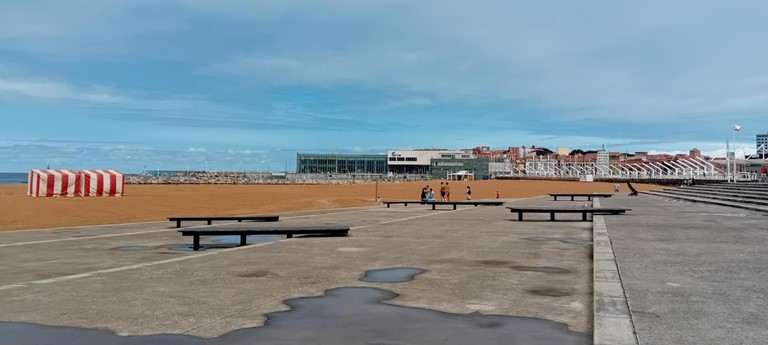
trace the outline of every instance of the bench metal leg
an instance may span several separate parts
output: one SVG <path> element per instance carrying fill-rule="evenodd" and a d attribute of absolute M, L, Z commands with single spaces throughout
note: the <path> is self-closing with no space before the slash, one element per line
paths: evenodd
<path fill-rule="evenodd" d="M 181 221 L 179 220 L 177 220 L 176 224 L 177 222 L 177 224 L 176 228 L 180 228 L 181 226 Z"/>
<path fill-rule="evenodd" d="M 240 235 L 240 246 L 244 246 L 247 245 L 247 236 L 245 235 Z"/>
<path fill-rule="evenodd" d="M 457 208 L 457 204 L 453 204 L 453 210 L 456 210 Z"/>
<path fill-rule="evenodd" d="M 212 225 L 212 220 L 207 220 L 207 225 Z"/>
<path fill-rule="evenodd" d="M 390 204 L 388 202 L 387 204 L 387 208 L 390 208 Z"/>
<path fill-rule="evenodd" d="M 287 234 L 287 238 L 292 238 L 293 236 L 293 234 L 289 234 L 291 233 Z"/>
<path fill-rule="evenodd" d="M 238 222 L 242 222 L 243 220 L 242 219 L 238 219 Z"/>
<path fill-rule="evenodd" d="M 200 240 L 199 235 L 193 235 L 193 249 L 194 251 L 198 251 L 200 247 Z"/>
<path fill-rule="evenodd" d="M 555 202 L 556 201 L 557 201 L 558 196 L 557 198 L 557 196 L 553 196 Z"/>
<path fill-rule="evenodd" d="M 583 212 L 582 213 L 582 221 L 587 221 L 587 212 L 585 211 Z"/>
<path fill-rule="evenodd" d="M 523 212 L 518 212 L 518 221 L 523 221 Z"/>
<path fill-rule="evenodd" d="M 554 221 L 555 219 L 555 212 L 550 212 L 550 221 Z"/>
<path fill-rule="evenodd" d="M 573 195 L 571 195 L 571 201 L 574 201 L 575 200 Z"/>

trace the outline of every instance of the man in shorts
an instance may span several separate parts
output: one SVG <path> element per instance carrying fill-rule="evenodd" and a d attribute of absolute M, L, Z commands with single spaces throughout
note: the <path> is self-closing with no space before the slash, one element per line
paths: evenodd
<path fill-rule="evenodd" d="M 440 184 L 441 185 L 440 190 L 441 201 L 446 201 L 446 186 L 445 186 L 442 181 Z"/>
<path fill-rule="evenodd" d="M 450 190 L 449 183 L 447 182 L 445 183 L 446 199 L 448 201 L 450 201 Z"/>

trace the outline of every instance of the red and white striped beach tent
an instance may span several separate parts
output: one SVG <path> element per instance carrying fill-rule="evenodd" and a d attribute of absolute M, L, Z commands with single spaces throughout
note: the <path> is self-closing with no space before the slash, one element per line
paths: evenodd
<path fill-rule="evenodd" d="M 35 197 L 70 196 L 81 196 L 81 175 L 80 171 L 74 170 L 31 170 L 29 174 L 28 183 L 28 195 Z"/>
<path fill-rule="evenodd" d="M 80 171 L 82 182 L 82 196 L 122 196 L 124 188 L 124 175 L 116 170 L 82 170 Z"/>

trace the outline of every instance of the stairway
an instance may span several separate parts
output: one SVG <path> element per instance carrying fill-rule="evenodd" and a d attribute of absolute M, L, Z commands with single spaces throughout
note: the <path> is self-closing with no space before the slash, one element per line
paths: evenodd
<path fill-rule="evenodd" d="M 718 183 L 685 187 L 673 188 L 664 188 L 660 190 L 653 190 L 641 193 L 663 197 L 689 201 L 713 204 L 764 212 L 768 213 L 768 183 L 762 182 L 737 182 L 735 183 Z"/>

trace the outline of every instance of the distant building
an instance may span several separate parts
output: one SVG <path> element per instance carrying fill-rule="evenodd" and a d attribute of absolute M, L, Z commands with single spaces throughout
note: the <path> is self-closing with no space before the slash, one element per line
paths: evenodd
<path fill-rule="evenodd" d="M 690 158 L 697 158 L 701 157 L 701 151 L 695 148 L 694 148 L 690 150 L 689 153 Z"/>
<path fill-rule="evenodd" d="M 758 150 L 757 154 L 763 154 L 768 153 L 768 133 L 766 134 L 760 134 L 756 135 L 756 149 Z"/>
<path fill-rule="evenodd" d="M 475 179 L 485 179 L 489 178 L 489 158 L 432 158 L 430 174 L 433 178 L 440 179 L 448 179 L 449 174 L 461 171 L 472 173 Z"/>
<path fill-rule="evenodd" d="M 372 174 L 385 174 L 387 171 L 387 156 L 384 154 L 325 154 L 297 153 L 297 173 L 310 173 L 349 174 L 353 173 Z"/>
<path fill-rule="evenodd" d="M 610 156 L 608 151 L 603 150 L 599 150 L 596 154 L 596 164 L 599 166 L 607 168 L 610 164 Z"/>
<path fill-rule="evenodd" d="M 430 173 L 431 164 L 431 160 L 435 158 L 452 159 L 467 159 L 474 158 L 473 154 L 459 150 L 428 149 L 430 150 L 396 150 L 388 151 L 386 156 L 387 166 L 387 171 L 394 174 L 417 174 L 424 175 Z"/>
<path fill-rule="evenodd" d="M 509 147 L 510 157 L 512 160 L 516 160 L 521 158 L 520 149 L 520 147 Z"/>

